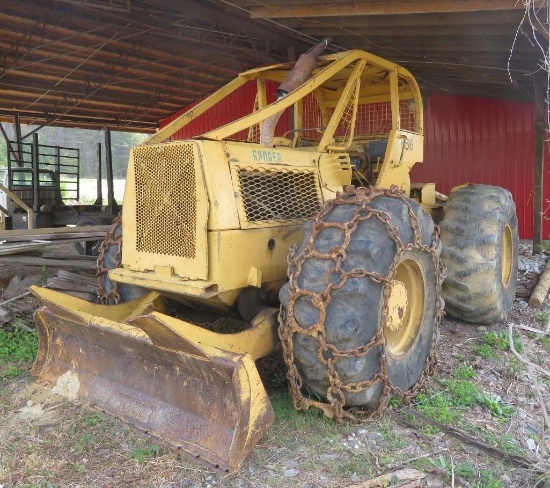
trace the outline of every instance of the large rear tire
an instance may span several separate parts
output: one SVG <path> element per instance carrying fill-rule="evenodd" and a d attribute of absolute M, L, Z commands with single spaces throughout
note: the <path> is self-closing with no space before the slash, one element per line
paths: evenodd
<path fill-rule="evenodd" d="M 514 201 L 509 191 L 503 188 L 486 185 L 468 185 L 451 193 L 448 202 L 444 208 L 444 218 L 441 224 L 442 258 L 447 268 L 447 277 L 443 285 L 443 295 L 446 305 L 446 312 L 451 316 L 468 322 L 480 324 L 489 324 L 505 320 L 513 304 L 517 280 L 518 240 L 517 218 Z"/>
<path fill-rule="evenodd" d="M 441 290 L 442 273 L 439 263 L 439 242 L 432 219 L 418 204 L 407 198 L 394 186 L 391 190 L 361 189 L 351 189 L 328 202 L 316 218 L 305 226 L 305 235 L 302 244 L 291 252 L 289 260 L 289 281 L 280 292 L 282 310 L 280 332 L 295 407 L 302 409 L 315 405 L 324 409 L 328 406 L 338 418 L 343 416 L 342 406 L 366 406 L 370 410 L 383 408 L 392 394 L 411 397 L 434 364 L 434 346 L 438 324 L 442 313 Z M 299 390 L 303 384 L 328 401 L 328 405 L 305 399 Z"/>

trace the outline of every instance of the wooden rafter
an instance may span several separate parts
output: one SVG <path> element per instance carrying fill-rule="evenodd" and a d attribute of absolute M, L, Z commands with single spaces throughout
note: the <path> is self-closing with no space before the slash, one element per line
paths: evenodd
<path fill-rule="evenodd" d="M 348 2 L 324 4 L 312 3 L 307 3 L 292 5 L 261 7 L 254 7 L 250 8 L 251 18 L 266 18 L 270 19 L 279 18 L 301 17 L 305 18 L 310 17 L 353 16 L 362 15 L 401 15 L 435 13 L 467 12 L 491 11 L 525 9 L 523 3 L 516 0 L 417 0 L 413 1 L 407 0 L 373 0 L 366 2 Z M 540 4 L 542 0 L 536 0 L 534 4 Z"/>

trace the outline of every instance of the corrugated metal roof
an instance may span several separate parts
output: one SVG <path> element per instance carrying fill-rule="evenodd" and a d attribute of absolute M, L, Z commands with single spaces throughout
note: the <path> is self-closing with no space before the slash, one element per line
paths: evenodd
<path fill-rule="evenodd" d="M 320 0 L 99 0 L 3 0 L 0 12 L 0 120 L 9 120 L 17 112 L 26 123 L 154 131 L 160 120 L 214 91 L 243 70 L 295 58 L 326 36 L 334 38 L 330 50 L 364 49 L 403 65 L 413 73 L 424 90 L 531 101 L 533 94 L 533 76 L 543 64 L 540 46 L 548 45 L 548 26 L 544 9 L 538 9 L 539 1 L 518 2 L 514 0 L 412 1 L 389 2 L 384 0 L 349 2 Z M 535 27 L 524 23 L 526 7 Z"/>

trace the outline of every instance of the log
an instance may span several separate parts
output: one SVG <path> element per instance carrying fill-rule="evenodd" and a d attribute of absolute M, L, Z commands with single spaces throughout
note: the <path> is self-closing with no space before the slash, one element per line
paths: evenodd
<path fill-rule="evenodd" d="M 532 294 L 535 287 L 540 277 L 539 273 L 533 272 L 527 272 L 517 277 L 519 278 L 516 287 L 516 297 L 528 300 Z"/>
<path fill-rule="evenodd" d="M 540 278 L 528 302 L 530 307 L 535 308 L 540 308 L 545 299 L 547 294 L 550 287 L 550 267 L 547 266 Z"/>

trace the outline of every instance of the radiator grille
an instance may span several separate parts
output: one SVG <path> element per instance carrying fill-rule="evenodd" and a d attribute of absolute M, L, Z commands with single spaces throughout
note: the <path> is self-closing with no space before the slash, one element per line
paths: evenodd
<path fill-rule="evenodd" d="M 160 146 L 140 147 L 134 149 L 135 182 L 136 198 L 136 251 L 177 256 L 193 259 L 196 255 L 196 187 L 193 144 L 168 144 Z"/>
<path fill-rule="evenodd" d="M 294 170 L 269 170 L 262 168 L 240 168 L 237 173 L 247 222 L 255 222 L 299 220 L 309 220 L 320 207 L 321 202 L 316 183 L 317 179 L 314 171 Z"/>

